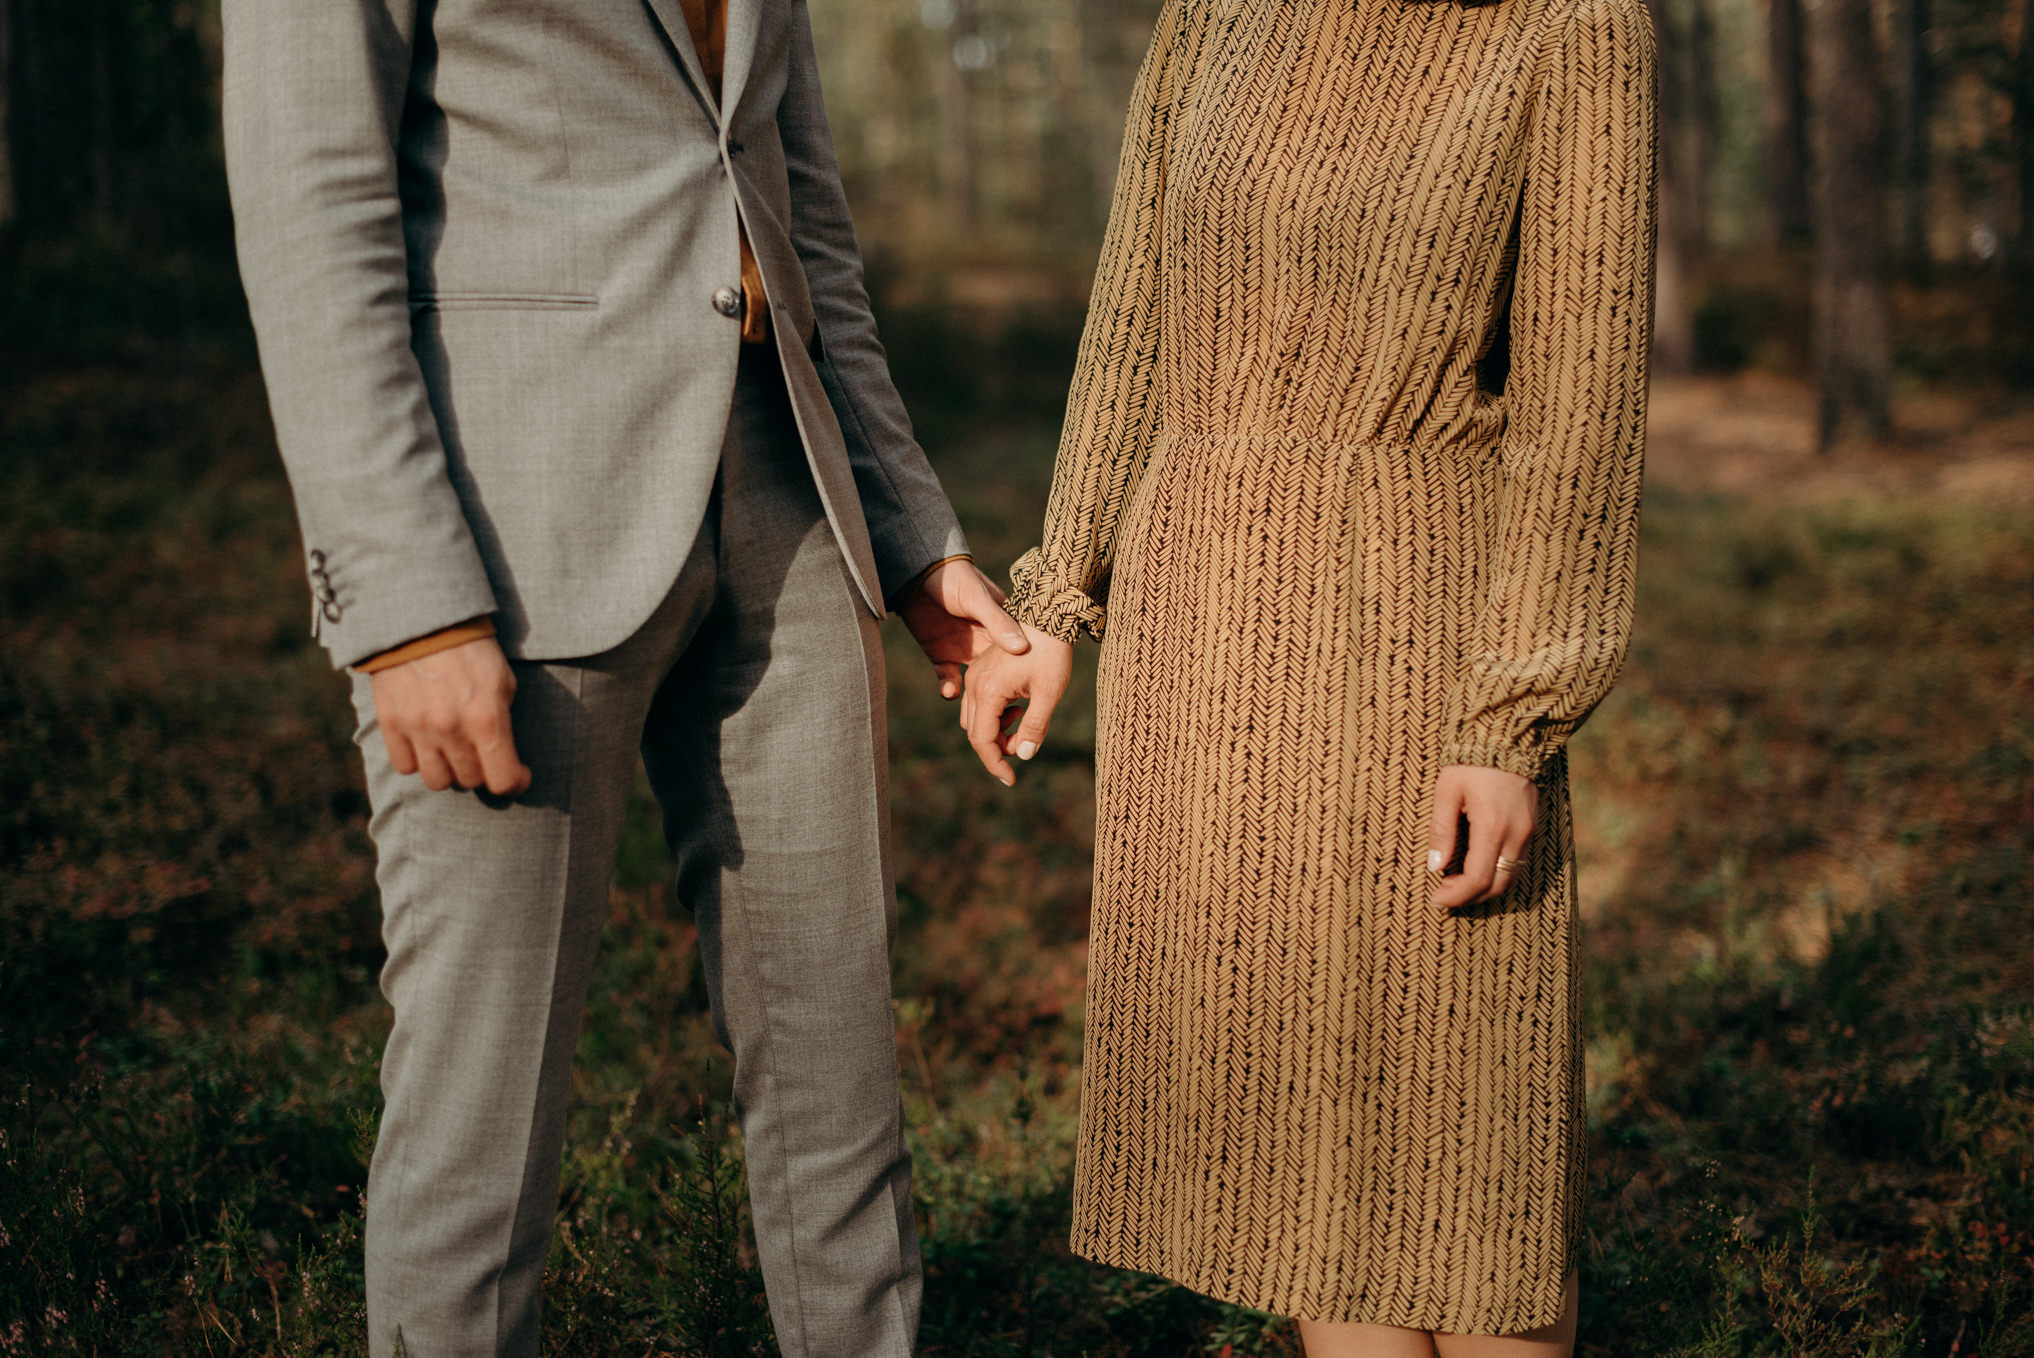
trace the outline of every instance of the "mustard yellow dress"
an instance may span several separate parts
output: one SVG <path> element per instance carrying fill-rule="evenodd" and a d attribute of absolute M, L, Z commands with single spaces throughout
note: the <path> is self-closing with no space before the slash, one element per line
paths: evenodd
<path fill-rule="evenodd" d="M 1018 616 L 1055 635 L 1102 637 L 1096 873 L 1073 1245 L 1081 1254 L 1284 1315 L 1475 1333 L 1509 1333 L 1555 1320 L 1577 1249 L 1584 1160 L 1572 849 L 1563 744 L 1612 684 L 1630 629 L 1650 320 L 1655 148 L 1653 50 L 1643 0 L 1170 0 L 1140 76 L 1041 546 L 1014 568 Z M 1539 780 L 1543 821 L 1520 881 L 1498 902 L 1445 918 L 1433 912 L 1424 861 L 1432 786 L 1444 764 L 1490 765 Z"/>

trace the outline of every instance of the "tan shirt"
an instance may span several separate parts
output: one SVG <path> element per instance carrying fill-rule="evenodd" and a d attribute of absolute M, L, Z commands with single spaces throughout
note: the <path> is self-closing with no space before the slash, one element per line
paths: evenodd
<path fill-rule="evenodd" d="M 726 0 L 680 0 L 691 36 L 704 73 L 713 87 L 716 100 L 720 100 L 725 62 L 727 16 Z M 761 343 L 769 336 L 767 301 L 760 272 L 744 227 L 740 236 L 740 270 L 744 303 L 741 338 L 748 343 Z"/>

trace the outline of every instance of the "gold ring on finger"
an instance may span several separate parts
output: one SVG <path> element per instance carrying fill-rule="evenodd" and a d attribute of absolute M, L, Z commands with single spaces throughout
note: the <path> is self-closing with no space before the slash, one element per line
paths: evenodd
<path fill-rule="evenodd" d="M 1525 865 L 1523 860 L 1509 858 L 1501 855 L 1496 858 L 1495 868 L 1498 873 L 1515 874 L 1521 872 Z"/>

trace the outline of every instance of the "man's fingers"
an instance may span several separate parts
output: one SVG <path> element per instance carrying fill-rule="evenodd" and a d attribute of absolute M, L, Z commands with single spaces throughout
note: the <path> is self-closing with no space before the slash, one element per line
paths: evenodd
<path fill-rule="evenodd" d="M 983 627 L 1002 650 L 1013 655 L 1025 654 L 1030 648 L 1030 643 L 1022 628 L 1003 608 L 992 583 L 976 571 L 973 586 L 962 599 L 962 611 Z"/>
<path fill-rule="evenodd" d="M 464 790 L 485 786 L 486 778 L 483 762 L 473 741 L 465 730 L 461 728 L 440 744 L 440 751 L 451 768 L 456 785 Z"/>
<path fill-rule="evenodd" d="M 454 771 L 437 746 L 430 744 L 423 744 L 416 747 L 418 772 L 427 788 L 436 791 L 443 791 L 453 787 L 455 780 Z"/>
<path fill-rule="evenodd" d="M 944 699 L 951 700 L 961 696 L 963 689 L 963 668 L 958 662 L 935 662 L 934 669 L 938 679 L 940 696 Z"/>
<path fill-rule="evenodd" d="M 532 780 L 532 773 L 520 759 L 514 743 L 509 712 L 503 710 L 483 722 L 475 734 L 475 747 L 482 766 L 483 785 L 493 794 L 504 797 L 518 796 L 528 789 Z"/>
<path fill-rule="evenodd" d="M 414 745 L 403 732 L 384 723 L 381 728 L 383 740 L 393 770 L 400 775 L 414 775 L 419 771 L 419 765 Z"/>

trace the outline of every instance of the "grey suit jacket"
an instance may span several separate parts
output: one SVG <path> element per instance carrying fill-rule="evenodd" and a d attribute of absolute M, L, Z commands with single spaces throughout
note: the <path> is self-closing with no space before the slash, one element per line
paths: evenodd
<path fill-rule="evenodd" d="M 705 82 L 677 0 L 225 0 L 225 131 L 239 251 L 280 444 L 298 505 L 314 596 L 314 626 L 340 666 L 478 614 L 493 613 L 509 653 L 541 660 L 597 653 L 620 643 L 647 618 L 678 575 L 709 501 L 735 380 L 740 324 L 714 304 L 739 283 L 738 220 L 746 226 L 772 308 L 772 329 L 811 469 L 855 584 L 871 609 L 932 561 L 967 550 L 951 510 L 912 434 L 876 336 L 821 98 L 805 0 L 730 0 L 723 100 Z"/>

